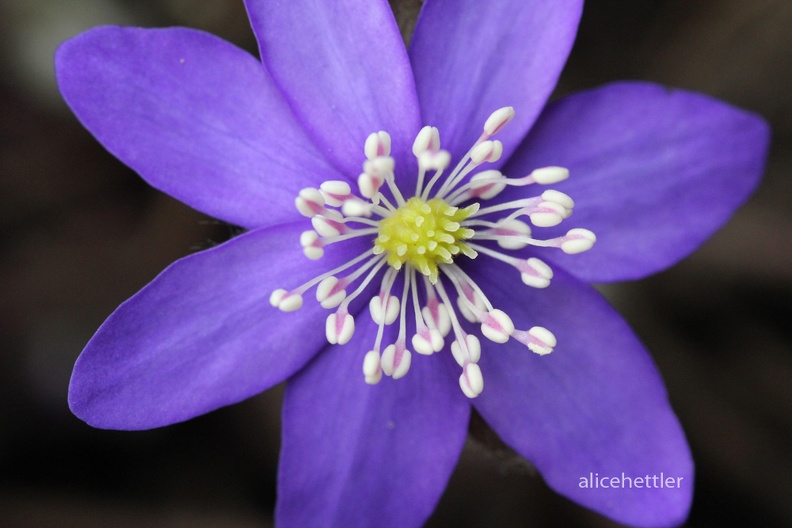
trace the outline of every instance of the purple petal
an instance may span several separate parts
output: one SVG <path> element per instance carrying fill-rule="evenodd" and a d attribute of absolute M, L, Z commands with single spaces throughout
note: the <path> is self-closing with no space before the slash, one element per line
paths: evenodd
<path fill-rule="evenodd" d="M 155 187 L 209 215 L 249 228 L 294 220 L 293 200 L 301 188 L 339 177 L 306 136 L 261 64 L 253 56 L 210 34 L 182 28 L 154 29 L 103 27 L 86 32 L 62 44 L 56 56 L 56 71 L 62 95 L 80 120 L 106 148 Z"/>
<path fill-rule="evenodd" d="M 258 39 L 262 60 L 282 90 L 294 111 L 321 150 L 346 175 L 356 178 L 361 171 L 365 138 L 372 133 L 383 129 L 391 134 L 397 167 L 406 168 L 415 164 L 408 156 L 420 124 L 413 78 L 405 48 L 388 3 L 384 0 L 338 0 L 331 2 L 300 0 L 273 2 L 265 0 L 245 0 L 253 29 Z"/>
<path fill-rule="evenodd" d="M 579 255 L 565 255 L 557 251 L 547 256 L 586 281 L 612 281 L 639 278 L 670 266 L 689 254 L 725 223 L 755 188 L 763 171 L 769 140 L 769 129 L 761 118 L 705 96 L 644 83 L 631 82 L 615 84 L 567 97 L 549 106 L 506 168 L 510 176 L 523 176 L 538 166 L 559 165 L 571 169 L 570 179 L 552 187 L 570 195 L 576 202 L 573 216 L 562 227 L 586 227 L 598 235 L 597 243 L 590 252 Z"/>
<path fill-rule="evenodd" d="M 498 278 L 514 272 L 489 261 L 486 274 L 476 273 L 476 279 L 495 306 L 508 312 L 519 329 L 543 325 L 556 335 L 559 343 L 552 354 L 541 358 L 514 340 L 504 345 L 486 346 L 480 363 L 485 382 L 484 392 L 472 403 L 502 439 L 535 465 L 550 487 L 577 502 L 622 523 L 634 526 L 667 526 L 680 524 L 688 514 L 693 488 L 693 465 L 684 434 L 670 406 L 660 377 L 650 357 L 620 316 L 591 288 L 559 270 L 547 290 L 525 290 L 524 295 L 515 295 L 513 284 Z M 581 487 L 581 480 L 590 476 L 635 478 L 662 474 L 665 487 L 601 488 Z M 665 478 L 672 478 L 674 487 L 666 486 Z"/>
<path fill-rule="evenodd" d="M 420 14 L 410 48 L 410 52 L 424 124 L 439 127 L 443 146 L 458 160 L 481 134 L 484 123 L 491 112 L 505 106 L 513 106 L 516 112 L 514 120 L 497 136 L 504 144 L 505 161 L 536 119 L 553 89 L 574 41 L 582 8 L 582 0 L 491 0 L 483 3 L 477 0 L 428 0 Z"/>
<path fill-rule="evenodd" d="M 240 236 L 222 245 L 184 258 L 174 263 L 148 285 L 118 308 L 98 330 L 76 362 L 68 399 L 74 413 L 94 427 L 118 429 L 146 429 L 182 421 L 254 395 L 282 381 L 304 365 L 325 343 L 324 332 L 315 330 L 324 326 L 325 311 L 306 294 L 305 306 L 296 313 L 283 313 L 269 304 L 269 294 L 277 288 L 290 289 L 346 260 L 350 253 L 329 251 L 321 261 L 310 261 L 304 257 L 298 239 L 304 225 L 300 223 L 256 230 Z M 365 245 L 352 243 L 351 250 L 365 251 Z"/>
<path fill-rule="evenodd" d="M 400 528 L 419 527 L 428 518 L 440 497 L 460 454 L 465 440 L 470 409 L 443 356 L 424 357 L 414 353 L 410 370 L 400 381 L 384 378 L 375 386 L 365 384 L 362 372 L 363 355 L 374 345 L 376 329 L 365 310 L 357 319 L 358 331 L 351 343 L 343 347 L 329 347 L 288 383 L 283 411 L 283 441 L 280 461 L 276 521 L 280 527 L 328 526 Z M 383 344 L 393 343 L 395 328 L 388 327 Z"/>

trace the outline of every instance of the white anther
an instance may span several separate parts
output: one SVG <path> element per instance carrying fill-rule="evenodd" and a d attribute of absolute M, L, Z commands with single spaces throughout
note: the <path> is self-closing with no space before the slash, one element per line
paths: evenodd
<path fill-rule="evenodd" d="M 512 120 L 515 114 L 513 107 L 503 107 L 492 113 L 486 121 L 484 125 L 484 130 L 488 137 L 490 137 L 497 133 Z"/>
<path fill-rule="evenodd" d="M 315 230 L 323 237 L 334 237 L 339 235 L 346 230 L 342 224 L 323 216 L 318 215 L 311 218 L 311 223 Z"/>
<path fill-rule="evenodd" d="M 296 293 L 290 293 L 283 289 L 276 289 L 271 295 L 269 300 L 272 306 L 279 308 L 282 312 L 291 312 L 300 308 L 303 303 L 303 299 L 301 295 Z"/>
<path fill-rule="evenodd" d="M 304 216 L 310 218 L 324 211 L 325 200 L 322 194 L 318 189 L 312 188 L 305 188 L 300 191 L 298 196 L 295 200 L 295 205 L 300 213 Z"/>
<path fill-rule="evenodd" d="M 458 296 L 457 299 L 457 304 L 459 311 L 463 317 L 471 323 L 475 323 L 479 321 L 478 317 L 474 313 L 467 304 L 462 296 Z M 474 292 L 472 292 L 473 299 L 468 298 L 468 300 L 472 302 L 479 311 L 486 311 L 486 306 L 480 296 Z"/>
<path fill-rule="evenodd" d="M 366 158 L 372 160 L 378 157 L 389 156 L 391 152 L 391 137 L 386 131 L 380 131 L 375 133 L 370 134 L 365 141 L 364 150 Z"/>
<path fill-rule="evenodd" d="M 364 217 L 368 218 L 372 216 L 372 204 L 358 199 L 349 199 L 344 201 L 341 209 L 344 215 L 348 217 Z"/>
<path fill-rule="evenodd" d="M 544 262 L 537 258 L 530 258 L 520 264 L 518 268 L 521 272 L 521 278 L 524 284 L 536 288 L 543 288 L 548 287 L 553 276 L 553 270 Z"/>
<path fill-rule="evenodd" d="M 529 225 L 517 219 L 509 219 L 498 222 L 498 227 L 495 228 L 495 233 L 504 236 L 497 238 L 497 244 L 502 248 L 512 250 L 517 250 L 526 247 L 528 243 L 515 237 L 530 237 L 531 233 L 531 229 Z"/>
<path fill-rule="evenodd" d="M 303 248 L 303 251 L 306 257 L 312 260 L 318 260 L 324 255 L 324 251 L 322 247 L 322 243 L 317 232 L 310 230 L 303 232 L 300 237 L 300 242 Z"/>
<path fill-rule="evenodd" d="M 399 347 L 401 351 L 397 358 L 397 346 L 391 343 L 383 352 L 380 364 L 383 371 L 386 375 L 391 376 L 395 379 L 399 379 L 407 373 L 410 367 L 411 361 L 411 352 L 403 347 Z"/>
<path fill-rule="evenodd" d="M 343 345 L 349 342 L 353 335 L 355 329 L 354 318 L 347 312 L 340 310 L 329 315 L 326 320 L 326 338 L 330 344 L 338 344 Z"/>
<path fill-rule="evenodd" d="M 364 172 L 375 176 L 384 176 L 390 173 L 392 173 L 395 167 L 395 159 L 389 156 L 381 156 L 383 157 L 378 157 L 372 160 L 367 160 L 363 165 Z"/>
<path fill-rule="evenodd" d="M 342 288 L 337 288 L 338 280 L 335 276 L 331 276 L 322 280 L 317 287 L 316 292 L 316 298 L 318 302 L 320 302 L 322 307 L 328 309 L 338 307 L 346 296 L 346 291 Z"/>
<path fill-rule="evenodd" d="M 547 202 L 551 202 L 556 203 L 568 210 L 569 214 L 571 214 L 571 210 L 573 209 L 575 204 L 571 197 L 564 193 L 553 189 L 548 189 L 542 193 L 541 198 Z"/>
<path fill-rule="evenodd" d="M 567 179 L 569 176 L 569 170 L 562 167 L 551 166 L 537 169 L 531 172 L 530 176 L 538 183 L 544 185 L 557 183 Z"/>
<path fill-rule="evenodd" d="M 358 185 L 360 193 L 364 198 L 372 199 L 376 196 L 384 182 L 384 177 L 375 176 L 364 172 L 358 177 Z"/>
<path fill-rule="evenodd" d="M 345 198 L 349 196 L 351 192 L 351 188 L 347 182 L 336 180 L 324 181 L 320 186 L 320 189 L 326 203 L 334 207 L 338 207 L 342 205 Z"/>
<path fill-rule="evenodd" d="M 506 343 L 514 330 L 514 325 L 510 317 L 503 311 L 496 309 L 489 312 L 487 318 L 482 321 L 481 327 L 481 331 L 483 335 L 492 341 L 498 343 Z"/>
<path fill-rule="evenodd" d="M 470 194 L 474 197 L 482 199 L 490 199 L 498 195 L 504 190 L 506 186 L 504 183 L 494 182 L 488 182 L 476 184 L 475 182 L 483 180 L 501 179 L 505 179 L 502 173 L 496 170 L 487 170 L 474 175 L 471 179 L 471 187 Z"/>
<path fill-rule="evenodd" d="M 474 334 L 467 334 L 465 337 L 465 342 L 466 350 L 463 350 L 458 340 L 453 341 L 451 344 L 451 351 L 454 358 L 460 366 L 464 366 L 467 363 L 476 363 L 480 360 L 481 352 L 481 346 L 480 341 Z"/>
<path fill-rule="evenodd" d="M 431 329 L 425 328 L 424 330 L 414 335 L 411 341 L 414 349 L 419 353 L 425 355 L 430 355 L 443 349 L 444 343 L 443 337 L 437 329 Z"/>
<path fill-rule="evenodd" d="M 413 144 L 412 151 L 415 156 L 419 157 L 427 151 L 434 152 L 438 151 L 440 148 L 440 142 L 439 131 L 436 127 L 424 126 L 417 135 Z"/>
<path fill-rule="evenodd" d="M 381 379 L 383 374 L 380 365 L 380 356 L 378 350 L 372 350 L 367 352 L 364 358 L 363 365 L 363 371 L 366 383 L 371 384 L 377 384 Z"/>
<path fill-rule="evenodd" d="M 447 336 L 451 329 L 451 319 L 447 308 L 444 303 L 439 303 L 436 309 L 437 315 L 436 320 L 434 315 L 428 306 L 422 309 L 422 314 L 427 325 L 432 329 L 437 329 L 443 337 Z"/>
<path fill-rule="evenodd" d="M 434 151 L 428 150 L 421 153 L 418 157 L 418 163 L 420 168 L 427 171 L 432 170 L 438 171 L 441 170 L 445 170 L 450 164 L 451 160 L 451 156 L 449 152 L 444 150 Z"/>
<path fill-rule="evenodd" d="M 540 355 L 545 355 L 551 353 L 557 344 L 557 340 L 553 333 L 543 327 L 535 326 L 528 331 L 528 335 L 530 336 L 530 341 L 526 344 L 530 350 Z"/>
<path fill-rule="evenodd" d="M 554 202 L 545 202 L 547 201 L 541 203 L 537 206 L 541 211 L 534 212 L 529 215 L 531 222 L 538 227 L 551 227 L 560 224 L 566 216 L 567 210 L 562 206 Z"/>
<path fill-rule="evenodd" d="M 394 296 L 388 296 L 387 307 L 386 306 L 384 324 L 389 325 L 393 323 L 399 315 L 400 303 L 399 299 Z M 382 324 L 382 296 L 374 296 L 370 301 L 369 306 L 372 319 L 376 324 Z"/>
<path fill-rule="evenodd" d="M 460 386 L 464 394 L 469 398 L 474 398 L 481 394 L 483 390 L 483 377 L 479 366 L 473 362 L 465 366 L 462 374 L 459 379 Z"/>
<path fill-rule="evenodd" d="M 580 228 L 576 228 L 568 231 L 560 247 L 564 253 L 573 254 L 584 252 L 592 248 L 596 240 L 595 234 L 589 230 Z"/>
<path fill-rule="evenodd" d="M 497 140 L 488 140 L 480 143 L 472 148 L 470 155 L 472 163 L 476 164 L 480 164 L 484 162 L 494 162 L 500 159 L 503 151 L 503 147 L 501 142 Z"/>

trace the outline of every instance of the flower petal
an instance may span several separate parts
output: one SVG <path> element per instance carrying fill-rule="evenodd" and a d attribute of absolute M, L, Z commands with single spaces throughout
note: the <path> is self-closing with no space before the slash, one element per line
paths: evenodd
<path fill-rule="evenodd" d="M 592 251 L 579 255 L 565 255 L 558 251 L 548 257 L 586 281 L 613 281 L 639 278 L 670 266 L 686 256 L 724 224 L 755 188 L 763 171 L 769 139 L 769 131 L 764 121 L 756 116 L 705 96 L 644 83 L 626 81 L 567 97 L 549 106 L 507 167 L 510 176 L 521 176 L 538 167 L 558 165 L 571 169 L 570 179 L 552 187 L 570 195 L 576 202 L 573 217 L 563 227 L 584 227 L 596 232 L 598 239 Z M 503 192 L 503 200 L 513 198 L 516 194 Z"/>
<path fill-rule="evenodd" d="M 665 389 L 652 360 L 621 317 L 592 289 L 559 270 L 548 289 L 527 291 L 525 296 L 515 296 L 513 288 L 499 278 L 511 272 L 499 263 L 487 266 L 486 273 L 476 273 L 476 279 L 495 306 L 507 312 L 519 327 L 544 326 L 556 335 L 558 344 L 553 353 L 545 357 L 537 356 L 516 341 L 483 351 L 480 364 L 485 380 L 485 391 L 472 403 L 502 439 L 534 464 L 551 488 L 579 503 L 619 522 L 634 526 L 667 526 L 680 524 L 687 515 L 693 491 L 693 465 L 685 437 L 668 401 Z M 642 487 L 585 487 L 582 479 L 593 476 L 631 479 L 658 476 Z M 666 477 L 672 479 L 673 487 L 666 483 Z"/>
<path fill-rule="evenodd" d="M 279 471 L 276 523 L 282 527 L 338 526 L 349 527 L 418 527 L 428 518 L 440 497 L 461 452 L 466 436 L 470 406 L 460 391 L 444 356 L 425 357 L 415 354 L 409 373 L 400 381 L 384 378 L 375 386 L 365 384 L 361 370 L 365 352 L 375 343 L 376 327 L 365 313 L 358 318 L 358 333 L 349 345 L 329 347 L 288 383 L 283 411 L 283 440 Z M 384 343 L 392 343 L 396 336 L 394 327 L 387 327 Z"/>
<path fill-rule="evenodd" d="M 397 167 L 405 169 L 414 165 L 409 153 L 420 124 L 413 78 L 405 48 L 388 3 L 384 0 L 338 0 L 331 2 L 300 0 L 273 2 L 266 0 L 245 0 L 253 29 L 258 39 L 262 60 L 282 90 L 294 111 L 316 143 L 345 175 L 357 178 L 364 160 L 363 147 L 368 135 L 383 129 L 391 134 Z"/>
<path fill-rule="evenodd" d="M 301 188 L 339 176 L 307 138 L 261 64 L 249 54 L 210 34 L 182 28 L 154 29 L 103 27 L 88 31 L 64 43 L 56 54 L 56 71 L 61 92 L 79 119 L 111 153 L 137 172 L 152 185 L 204 213 L 249 228 L 293 220 L 293 200 Z"/>
<path fill-rule="evenodd" d="M 320 261 L 308 261 L 302 254 L 298 239 L 304 226 L 300 223 L 252 231 L 214 248 L 186 257 L 172 264 L 148 285 L 118 308 L 98 330 L 78 359 L 72 377 L 69 395 L 71 410 L 94 427 L 118 429 L 146 429 L 182 421 L 254 395 L 282 381 L 304 365 L 325 343 L 324 332 L 303 332 L 305 327 L 324 328 L 325 311 L 317 303 L 309 302 L 297 313 L 283 313 L 269 304 L 269 294 L 277 288 L 292 288 L 345 260 L 342 253 L 329 255 Z M 362 254 L 366 245 L 353 244 Z"/>
<path fill-rule="evenodd" d="M 491 0 L 484 3 L 477 0 L 427 0 L 420 14 L 410 48 L 410 52 L 424 124 L 439 127 L 443 146 L 458 160 L 477 139 L 488 116 L 500 107 L 513 106 L 516 113 L 514 119 L 497 137 L 504 143 L 503 161 L 508 157 L 536 119 L 553 89 L 574 41 L 582 9 L 583 0 Z"/>

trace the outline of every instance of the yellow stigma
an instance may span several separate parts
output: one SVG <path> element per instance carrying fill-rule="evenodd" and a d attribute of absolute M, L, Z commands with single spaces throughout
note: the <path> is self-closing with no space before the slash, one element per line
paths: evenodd
<path fill-rule="evenodd" d="M 390 216 L 380 221 L 378 225 L 379 235 L 374 242 L 374 254 L 381 254 L 386 252 L 388 264 L 398 270 L 407 263 L 429 278 L 432 283 L 436 283 L 438 276 L 438 264 L 451 264 L 455 256 L 461 253 L 475 259 L 476 253 L 463 241 L 474 236 L 474 230 L 459 225 L 479 208 L 477 203 L 462 209 L 450 205 L 438 197 L 427 201 L 414 196 Z"/>

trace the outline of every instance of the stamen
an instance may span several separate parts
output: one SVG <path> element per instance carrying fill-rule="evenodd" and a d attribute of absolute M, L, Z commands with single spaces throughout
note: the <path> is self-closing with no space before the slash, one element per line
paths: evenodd
<path fill-rule="evenodd" d="M 357 195 L 345 180 L 324 181 L 319 188 L 303 188 L 294 202 L 300 214 L 311 219 L 313 229 L 299 235 L 304 254 L 313 261 L 323 256 L 327 245 L 362 236 L 372 236 L 372 249 L 292 290 L 276 289 L 270 296 L 271 304 L 286 312 L 301 308 L 305 291 L 316 285 L 316 299 L 324 308 L 335 309 L 325 320 L 325 335 L 331 344 L 349 343 L 356 329 L 349 305 L 379 276 L 380 292 L 369 300 L 369 313 L 378 326 L 374 346 L 364 355 L 362 368 L 366 384 L 376 384 L 386 375 L 401 379 L 410 369 L 412 354 L 406 345 L 408 303 L 412 302 L 415 334 L 410 337 L 413 351 L 428 356 L 444 349 L 444 337 L 454 330 L 450 351 L 462 370 L 458 383 L 465 396 L 475 398 L 484 390 L 483 377 L 478 362 L 481 356 L 480 338 L 464 331 L 444 284 L 450 281 L 456 291 L 458 312 L 470 322 L 479 324 L 482 335 L 499 344 L 513 338 L 541 356 L 550 353 L 557 344 L 555 336 L 543 326 L 517 331 L 510 316 L 494 307 L 481 288 L 454 261 L 460 254 L 475 260 L 480 252 L 517 268 L 525 285 L 540 288 L 548 287 L 554 271 L 539 258 L 520 259 L 481 245 L 477 242 L 493 239 L 503 251 L 527 247 L 554 247 L 571 254 L 591 249 L 597 238 L 587 229 L 570 229 L 566 235 L 547 240 L 532 239 L 532 228 L 518 217 L 527 216 L 535 227 L 554 227 L 572 214 L 575 203 L 567 194 L 550 189 L 536 196 L 480 208 L 479 202 L 497 197 L 506 187 L 556 183 L 569 177 L 568 169 L 553 166 L 540 168 L 521 178 L 508 178 L 498 170 L 479 170 L 481 165 L 498 161 L 504 152 L 502 142 L 492 139 L 515 116 L 512 106 L 495 110 L 485 122 L 481 135 L 447 175 L 452 160 L 449 152 L 442 150 L 438 128 L 428 126 L 421 129 L 411 147 L 419 165 L 414 197 L 405 199 L 395 181 L 395 161 L 391 154 L 391 136 L 383 130 L 369 135 L 365 141 L 363 171 L 358 178 Z M 381 349 L 385 326 L 399 319 L 399 330 L 395 342 Z M 402 296 L 391 294 L 400 270 L 404 268 Z M 420 305 L 418 272 L 424 285 L 425 303 Z M 506 213 L 498 219 L 484 219 L 496 213 Z M 347 286 L 357 283 L 355 290 L 347 296 Z M 429 170 L 435 172 L 424 187 Z M 345 277 L 336 276 L 355 266 Z"/>

